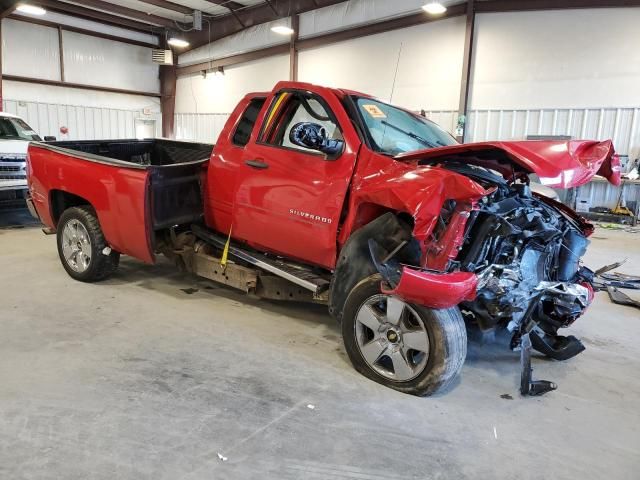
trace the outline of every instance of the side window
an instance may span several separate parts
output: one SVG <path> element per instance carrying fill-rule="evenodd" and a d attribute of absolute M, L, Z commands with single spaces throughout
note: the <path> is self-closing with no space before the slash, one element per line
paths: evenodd
<path fill-rule="evenodd" d="M 301 95 L 295 93 L 283 92 L 275 98 L 262 135 L 262 141 L 271 145 L 284 147 L 317 154 L 317 151 L 293 144 L 290 140 L 290 132 L 295 125 L 302 122 L 311 122 L 324 127 L 327 137 L 331 139 L 344 140 L 341 131 L 330 113 L 315 96 Z"/>
<path fill-rule="evenodd" d="M 241 117 L 234 133 L 232 140 L 233 144 L 237 146 L 244 146 L 248 143 L 256 121 L 258 115 L 265 101 L 264 97 L 251 100 Z"/>

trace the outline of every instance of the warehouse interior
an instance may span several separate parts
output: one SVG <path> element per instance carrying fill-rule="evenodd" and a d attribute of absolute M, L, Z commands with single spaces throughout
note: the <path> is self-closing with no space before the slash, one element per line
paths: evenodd
<path fill-rule="evenodd" d="M 0 0 L 0 121 L 18 130 L 14 137 L 0 130 L 0 479 L 106 479 L 303 478 L 316 479 L 483 478 L 634 479 L 640 466 L 640 415 L 635 408 L 640 398 L 640 226 L 640 1 L 632 0 L 132 0 Z M 521 184 L 550 200 L 555 215 L 584 230 L 584 248 L 558 240 L 575 258 L 576 275 L 561 293 L 576 291 L 586 299 L 563 327 L 584 349 L 568 360 L 548 359 L 534 343 L 530 370 L 527 321 L 533 307 L 514 305 L 511 320 L 490 331 L 477 322 L 470 297 L 450 305 L 462 324 L 460 366 L 441 389 L 410 396 L 401 384 L 423 377 L 386 382 L 360 370 L 344 337 L 347 314 L 360 285 L 356 280 L 344 291 L 344 315 L 333 311 L 342 276 L 356 275 L 360 258 L 340 263 L 373 205 L 377 186 L 365 191 L 366 181 L 384 171 L 364 155 L 368 137 L 350 114 L 347 97 L 396 106 L 451 139 L 431 146 L 477 162 L 498 151 L 517 163 L 499 184 Z M 324 162 L 314 166 L 290 152 L 297 144 L 292 132 L 280 155 L 291 160 L 282 171 L 263 163 L 270 123 L 293 90 L 308 92 L 327 113 L 313 133 L 323 136 Z M 411 263 L 399 261 L 400 283 L 385 275 L 393 257 L 419 239 L 420 205 L 441 192 L 435 188 L 399 216 L 416 234 L 376 259 L 376 242 L 362 244 L 370 268 L 380 295 L 405 301 L 402 314 L 445 309 L 399 293 Z M 64 265 L 65 219 L 81 224 L 89 250 L 73 247 L 74 262 Z M 445 263 L 448 275 L 465 274 L 461 257 L 474 230 L 469 225 Z M 272 188 L 259 177 L 243 192 L 242 175 L 232 172 L 236 156 L 248 171 L 277 173 Z M 279 191 L 290 214 L 318 224 L 300 232 L 272 211 Z M 425 359 L 412 352 L 411 368 L 432 368 L 437 339 L 418 313 L 429 343 Z M 423 173 L 408 169 L 397 189 L 387 192 L 383 214 Z M 268 271 L 275 285 L 270 294 L 263 279 L 241 292 L 231 278 Z M 390 113 L 365 104 L 366 113 L 426 146 L 425 139 L 387 123 Z M 260 102 L 243 145 L 235 144 L 236 133 L 257 98 Z M 478 183 L 472 210 L 482 209 L 498 189 Z M 267 246 L 280 222 L 292 254 Z M 161 181 L 179 168 L 197 190 L 170 190 L 179 179 Z M 238 204 L 225 211 L 209 188 L 232 191 Z M 303 205 L 311 189 L 331 193 L 340 184 L 348 191 Z M 326 242 L 334 263 L 300 253 Z M 443 274 L 430 266 L 427 248 L 417 274 Z M 406 150 L 382 157 L 406 167 Z M 339 170 L 340 154 L 354 159 L 351 171 Z M 323 121 L 333 121 L 340 129 L 327 138 Z M 384 331 L 389 343 L 407 331 L 390 329 Z M 260 218 L 242 202 L 266 206 Z M 274 299 L 292 285 L 289 302 Z M 455 187 L 458 206 L 466 182 Z M 528 142 L 546 147 L 534 156 Z M 479 273 L 474 292 L 487 284 Z M 326 296 L 316 289 L 319 279 L 326 284 Z M 90 217 L 64 216 L 72 209 Z M 257 240 L 243 237 L 253 226 Z M 100 204 L 82 201 L 94 193 Z M 95 279 L 81 276 L 99 268 Z"/>

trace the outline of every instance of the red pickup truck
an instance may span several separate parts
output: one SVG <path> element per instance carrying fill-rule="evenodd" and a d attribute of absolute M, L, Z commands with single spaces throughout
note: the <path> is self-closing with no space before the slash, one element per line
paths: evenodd
<path fill-rule="evenodd" d="M 121 253 L 152 264 L 158 252 L 170 257 L 182 269 L 264 298 L 325 303 L 341 325 L 345 347 L 355 368 L 367 377 L 402 392 L 426 396 L 448 385 L 460 370 L 466 355 L 466 321 L 485 331 L 505 327 L 513 334 L 512 349 L 532 347 L 557 360 L 569 358 L 585 349 L 575 337 L 558 336 L 558 329 L 569 325 L 586 310 L 593 297 L 592 272 L 579 264 L 593 227 L 563 204 L 531 192 L 529 176 L 536 175 L 544 185 L 563 188 L 581 185 L 598 173 L 619 184 L 619 166 L 610 141 L 459 143 L 428 119 L 360 93 L 295 82 L 280 82 L 271 92 L 249 94 L 238 104 L 214 146 L 167 140 L 128 140 L 32 143 L 28 150 L 29 203 L 50 234 L 55 232 L 62 266 L 75 279 L 88 282 L 104 279 L 116 270 Z M 528 376 L 522 392 L 541 393 Z"/>

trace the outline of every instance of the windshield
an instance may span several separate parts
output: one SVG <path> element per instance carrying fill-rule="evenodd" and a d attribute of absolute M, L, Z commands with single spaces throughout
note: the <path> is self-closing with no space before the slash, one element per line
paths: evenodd
<path fill-rule="evenodd" d="M 23 120 L 19 118 L 5 117 L 0 117 L 0 139 L 11 140 L 10 139 L 32 141 L 41 141 L 41 139 L 33 129 Z"/>
<path fill-rule="evenodd" d="M 366 132 L 374 150 L 386 154 L 395 156 L 402 153 L 457 144 L 456 140 L 448 133 L 432 122 L 423 117 L 373 99 L 356 97 L 354 99 L 360 114 L 364 121 Z"/>

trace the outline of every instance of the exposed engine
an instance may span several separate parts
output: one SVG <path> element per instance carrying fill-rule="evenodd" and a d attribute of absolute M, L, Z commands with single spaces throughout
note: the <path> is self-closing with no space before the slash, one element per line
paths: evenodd
<path fill-rule="evenodd" d="M 581 314 L 591 301 L 592 293 L 589 284 L 591 271 L 579 265 L 589 243 L 576 221 L 542 200 L 533 196 L 528 185 L 523 183 L 509 184 L 489 170 L 467 166 L 454 169 L 488 186 L 496 187 L 495 191 L 483 200 L 467 221 L 465 241 L 455 263 L 455 268 L 476 273 L 479 277 L 477 299 L 462 306 L 473 315 L 482 331 L 502 326 L 514 333 L 513 347 L 517 346 L 520 333 L 533 332 L 533 347 L 554 358 L 566 359 L 585 349 L 575 337 L 561 337 L 557 335 L 558 328 L 569 326 Z"/>

